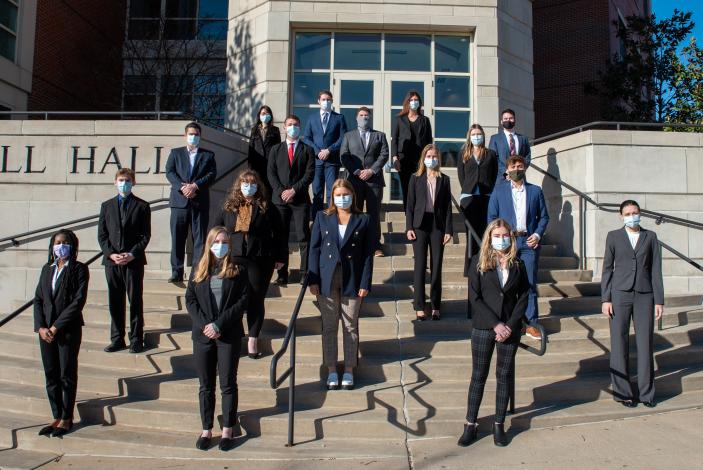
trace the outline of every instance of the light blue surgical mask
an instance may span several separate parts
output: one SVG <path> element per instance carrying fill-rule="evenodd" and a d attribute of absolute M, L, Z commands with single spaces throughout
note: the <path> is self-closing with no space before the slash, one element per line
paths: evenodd
<path fill-rule="evenodd" d="M 495 250 L 499 251 L 503 251 L 509 248 L 511 244 L 511 239 L 508 237 L 491 237 L 491 245 Z"/>
<path fill-rule="evenodd" d="M 66 259 L 70 256 L 72 249 L 71 245 L 65 244 L 54 244 L 53 247 L 53 253 L 56 258 L 62 259 Z"/>
<path fill-rule="evenodd" d="M 419 109 L 420 105 L 420 104 L 419 100 L 414 99 L 409 101 L 409 105 L 410 109 L 415 110 Z"/>
<path fill-rule="evenodd" d="M 287 135 L 291 138 L 293 139 L 297 139 L 299 137 L 300 133 L 300 127 L 295 125 L 291 125 L 286 128 Z"/>
<path fill-rule="evenodd" d="M 336 207 L 343 209 L 348 209 L 351 207 L 352 203 L 352 195 L 348 194 L 346 195 L 334 196 L 334 203 Z"/>
<path fill-rule="evenodd" d="M 260 117 L 261 122 L 267 124 L 271 121 L 272 117 L 270 114 L 261 114 Z"/>
<path fill-rule="evenodd" d="M 220 259 L 222 258 L 228 253 L 229 247 L 228 243 L 224 243 L 216 242 L 217 243 L 213 243 L 211 247 L 211 251 L 216 258 Z"/>
<path fill-rule="evenodd" d="M 634 228 L 639 227 L 641 218 L 639 214 L 635 214 L 628 216 L 624 216 L 623 219 L 625 226 L 629 227 L 630 228 Z"/>
<path fill-rule="evenodd" d="M 255 195 L 258 189 L 258 185 L 255 183 L 241 183 L 240 189 L 241 189 L 242 194 L 246 197 L 250 197 Z"/>
<path fill-rule="evenodd" d="M 330 111 L 332 108 L 332 101 L 330 100 L 324 99 L 320 101 L 320 103 L 321 109 L 325 111 Z"/>
<path fill-rule="evenodd" d="M 433 169 L 437 166 L 438 162 L 437 159 L 431 158 L 425 158 L 424 161 L 425 167 L 429 169 Z"/>
<path fill-rule="evenodd" d="M 200 141 L 200 135 L 188 134 L 187 137 L 187 141 L 188 145 L 193 146 L 198 146 Z"/>
<path fill-rule="evenodd" d="M 120 195 L 124 196 L 124 197 L 128 196 L 131 192 L 133 185 L 131 181 L 118 181 L 116 184 L 117 189 Z"/>
<path fill-rule="evenodd" d="M 483 135 L 471 135 L 470 138 L 472 144 L 476 146 L 478 146 L 483 145 L 485 140 Z"/>

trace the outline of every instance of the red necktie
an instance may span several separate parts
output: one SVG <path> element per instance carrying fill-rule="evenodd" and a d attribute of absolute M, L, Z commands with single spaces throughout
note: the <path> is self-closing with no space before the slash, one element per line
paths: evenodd
<path fill-rule="evenodd" d="M 516 152 L 514 138 L 512 133 L 509 134 L 509 138 L 510 154 L 511 156 L 516 155 Z"/>
<path fill-rule="evenodd" d="M 291 167 L 292 167 L 294 152 L 294 143 L 289 143 L 288 151 L 289 163 Z"/>

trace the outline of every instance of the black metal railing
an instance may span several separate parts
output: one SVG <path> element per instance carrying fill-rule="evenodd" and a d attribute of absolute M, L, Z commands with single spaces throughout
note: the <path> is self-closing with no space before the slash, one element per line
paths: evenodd
<path fill-rule="evenodd" d="M 574 127 L 532 140 L 530 145 L 535 145 L 561 137 L 578 133 L 588 130 L 607 130 L 611 129 L 615 130 L 634 129 L 632 130 L 655 129 L 703 129 L 703 124 L 671 123 L 654 123 L 632 122 L 608 121 L 595 121 Z"/>
<path fill-rule="evenodd" d="M 130 117 L 143 119 L 148 118 L 154 118 L 157 120 L 164 118 L 170 118 L 168 119 L 183 117 L 188 118 L 188 115 L 179 111 L 0 111 L 0 116 L 23 116 L 43 118 L 43 120 L 48 120 L 55 117 L 73 117 L 77 118 L 84 117 L 95 117 L 99 118 L 104 117 L 119 117 L 122 119 Z"/>

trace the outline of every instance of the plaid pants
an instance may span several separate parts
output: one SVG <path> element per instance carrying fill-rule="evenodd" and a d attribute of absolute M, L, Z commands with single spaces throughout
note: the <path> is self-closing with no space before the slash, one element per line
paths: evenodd
<path fill-rule="evenodd" d="M 341 296 L 342 284 L 342 267 L 338 265 L 334 273 L 331 286 L 331 298 L 320 295 L 317 297 L 320 307 L 322 323 L 322 334 L 323 364 L 328 367 L 336 367 L 337 363 L 338 349 L 337 335 L 340 316 L 343 324 L 343 340 L 344 362 L 345 368 L 354 368 L 357 364 L 359 338 L 358 329 L 358 319 L 362 298 L 358 297 L 345 297 Z"/>

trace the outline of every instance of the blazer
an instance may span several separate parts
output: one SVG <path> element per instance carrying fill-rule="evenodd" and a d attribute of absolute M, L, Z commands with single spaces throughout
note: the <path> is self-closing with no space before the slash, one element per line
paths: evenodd
<path fill-rule="evenodd" d="M 370 130 L 368 147 L 365 150 L 360 133 L 358 128 L 345 133 L 342 143 L 340 152 L 342 165 L 348 170 L 348 179 L 355 184 L 366 184 L 377 187 L 385 187 L 385 181 L 383 175 L 383 167 L 388 160 L 389 156 L 389 149 L 385 133 L 374 130 Z M 364 182 L 353 173 L 357 170 L 362 170 L 365 169 L 370 169 L 374 172 L 374 176 Z"/>
<path fill-rule="evenodd" d="M 262 134 L 258 124 L 251 129 L 248 151 L 248 162 L 249 168 L 257 172 L 264 182 L 268 185 L 267 172 L 267 159 L 270 151 L 273 146 L 281 142 L 281 133 L 278 127 L 270 125 L 264 137 Z"/>
<path fill-rule="evenodd" d="M 406 209 L 406 230 L 412 230 L 420 227 L 425 213 L 425 208 L 428 195 L 427 192 L 427 174 L 426 172 L 419 176 L 412 174 L 408 187 L 408 195 Z M 453 229 L 451 205 L 451 193 L 449 177 L 441 173 L 437 181 L 436 192 L 434 199 L 434 222 L 437 228 L 447 234 L 453 234 Z"/>
<path fill-rule="evenodd" d="M 130 194 L 127 199 L 126 213 L 123 220 L 120 215 L 118 196 L 102 202 L 98 224 L 98 241 L 103 253 L 102 265 L 112 265 L 116 264 L 108 257 L 113 254 L 126 252 L 132 254 L 135 258 L 131 263 L 147 265 L 145 250 L 150 240 L 151 234 L 151 211 L 148 203 L 134 195 Z"/>
<path fill-rule="evenodd" d="M 346 120 L 344 116 L 334 111 L 330 111 L 329 121 L 324 132 L 323 130 L 321 116 L 319 110 L 309 116 L 301 141 L 314 149 L 315 158 L 323 148 L 330 150 L 330 155 L 326 161 L 316 160 L 316 164 L 322 164 L 327 163 L 335 165 L 340 165 L 339 155 L 343 137 L 347 130 Z"/>
<path fill-rule="evenodd" d="M 536 233 L 541 238 L 543 238 L 549 219 L 543 193 L 540 187 L 524 181 L 526 194 L 526 227 L 527 231 L 530 235 Z M 512 185 L 510 182 L 502 181 L 497 183 L 491 196 L 489 201 L 487 221 L 489 223 L 498 218 L 505 219 L 515 231 L 517 226 L 512 194 Z"/>
<path fill-rule="evenodd" d="M 41 272 L 33 301 L 34 313 L 34 331 L 38 332 L 40 328 L 56 327 L 57 332 L 70 331 L 76 328 L 80 329 L 84 324 L 82 312 L 86 302 L 89 282 L 89 268 L 84 264 L 73 259 L 64 269 L 57 282 L 56 292 L 52 293 L 53 264 L 44 264 Z"/>
<path fill-rule="evenodd" d="M 526 269 L 523 263 L 518 257 L 509 269 L 508 279 L 504 287 L 501 287 L 496 268 L 480 274 L 477 270 L 480 255 L 474 255 L 471 262 L 469 274 L 469 298 L 472 315 L 472 327 L 480 329 L 492 329 L 501 322 L 507 325 L 512 331 L 510 340 L 516 340 L 520 338 L 523 317 L 527 307 L 529 294 L 529 283 Z"/>
<path fill-rule="evenodd" d="M 214 341 L 204 335 L 202 331 L 207 324 L 214 322 L 222 333 L 219 340 L 228 343 L 239 342 L 243 336 L 242 316 L 248 301 L 248 282 L 246 269 L 239 264 L 239 274 L 233 278 L 224 278 L 222 286 L 222 301 L 218 309 L 215 297 L 210 288 L 210 278 L 197 283 L 190 279 L 185 294 L 187 310 L 192 320 L 192 340 L 206 344 Z"/>
<path fill-rule="evenodd" d="M 189 154 L 186 146 L 172 149 L 166 162 L 166 176 L 171 185 L 169 205 L 172 208 L 185 208 L 190 203 L 195 210 L 209 211 L 209 188 L 216 178 L 217 171 L 214 153 L 199 147 L 191 175 Z M 181 192 L 182 183 L 195 183 L 199 188 L 194 198 L 189 200 Z"/>
<path fill-rule="evenodd" d="M 335 213 L 327 215 L 324 211 L 319 211 L 316 216 L 311 235 L 308 263 L 308 275 L 309 285 L 319 285 L 322 296 L 331 297 L 331 288 L 332 278 L 337 265 L 341 265 L 342 273 L 342 296 L 349 297 L 357 297 L 359 288 L 371 291 L 373 263 L 373 242 L 375 238 L 374 229 L 367 214 L 352 213 L 343 239 L 339 239 L 338 219 Z"/>
<path fill-rule="evenodd" d="M 261 257 L 273 257 L 276 262 L 284 262 L 288 249 L 287 233 L 283 225 L 278 209 L 270 205 L 264 213 L 256 202 L 252 206 L 252 214 L 248 233 L 246 237 L 241 233 L 235 233 L 234 230 L 239 212 L 221 209 L 210 226 L 225 226 L 230 233 L 230 248 L 234 257 L 250 258 Z"/>
<path fill-rule="evenodd" d="M 457 173 L 463 194 L 473 194 L 478 186 L 480 195 L 490 195 L 492 192 L 496 183 L 496 177 L 498 169 L 497 157 L 495 151 L 488 148 L 480 164 L 471 156 L 465 163 L 462 158 L 464 150 L 460 152 L 457 162 Z"/>
<path fill-rule="evenodd" d="M 641 228 L 639 238 L 634 250 L 631 245 L 625 227 L 609 232 L 606 238 L 601 284 L 602 302 L 612 302 L 612 290 L 627 291 L 632 290 L 643 293 L 653 293 L 654 303 L 658 305 L 664 305 L 664 294 L 661 257 L 661 247 L 655 232 Z"/>
<path fill-rule="evenodd" d="M 291 166 L 288 156 L 287 140 L 285 140 L 272 148 L 269 155 L 267 172 L 269 182 L 272 187 L 272 203 L 277 204 L 284 204 L 281 198 L 281 194 L 283 190 L 291 188 L 295 189 L 294 203 L 310 203 L 308 189 L 314 178 L 315 166 L 315 155 L 312 148 L 301 141 L 298 142 Z"/>
<path fill-rule="evenodd" d="M 396 125 L 392 133 L 391 156 L 398 156 L 399 160 L 403 160 L 407 151 L 406 144 L 412 140 L 411 124 L 407 115 L 396 117 Z M 421 150 L 427 145 L 433 142 L 432 126 L 430 120 L 425 115 L 419 115 L 420 124 L 419 131 L 415 137 L 414 141 L 417 147 Z M 413 159 L 419 157 L 418 156 L 412 155 Z"/>
<path fill-rule="evenodd" d="M 496 152 L 498 159 L 498 168 L 497 179 L 501 180 L 503 179 L 503 175 L 506 171 L 506 165 L 507 161 L 510 156 L 510 150 L 508 142 L 504 132 L 502 129 L 496 134 L 492 135 L 490 139 L 489 148 Z M 528 138 L 521 134 L 515 133 L 518 143 L 518 154 L 525 159 L 526 170 L 529 167 L 531 159 L 531 150 Z"/>

